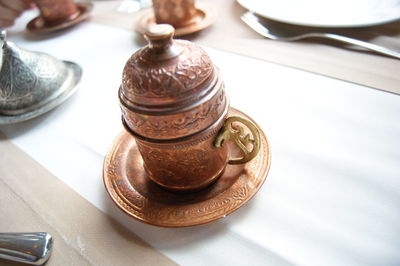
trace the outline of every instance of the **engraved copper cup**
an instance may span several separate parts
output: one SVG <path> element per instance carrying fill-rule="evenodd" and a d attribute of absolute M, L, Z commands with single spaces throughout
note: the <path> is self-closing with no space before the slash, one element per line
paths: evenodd
<path fill-rule="evenodd" d="M 153 7 L 156 23 L 161 24 L 169 24 L 177 28 L 185 26 L 193 22 L 196 15 L 195 0 L 153 0 Z"/>
<path fill-rule="evenodd" d="M 40 14 L 45 21 L 47 25 L 51 26 L 59 24 L 74 19 L 79 15 L 79 11 L 74 1 L 72 0 L 34 0 L 34 2 L 39 9 L 40 10 Z"/>
<path fill-rule="evenodd" d="M 119 95 L 123 124 L 135 139 L 143 159 L 143 165 L 150 179 L 166 189 L 177 191 L 191 191 L 200 189 L 209 185 L 221 175 L 227 164 L 245 163 L 255 157 L 259 149 L 259 133 L 256 127 L 249 121 L 238 117 L 231 117 L 227 118 L 229 105 L 224 89 L 224 85 L 218 70 L 212 63 L 209 57 L 201 48 L 190 42 L 181 40 L 173 40 L 174 28 L 166 24 L 160 24 L 152 27 L 146 32 L 145 36 L 149 44 L 132 55 L 126 64 L 123 71 L 123 80 L 119 90 Z M 230 160 L 228 156 L 228 146 L 222 144 L 228 140 L 233 140 L 245 155 L 241 158 Z"/>

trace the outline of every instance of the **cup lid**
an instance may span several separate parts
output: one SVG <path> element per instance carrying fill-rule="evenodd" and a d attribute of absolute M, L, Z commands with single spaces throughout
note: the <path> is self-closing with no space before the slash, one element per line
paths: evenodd
<path fill-rule="evenodd" d="M 0 33 L 0 39 L 2 43 L 0 62 L 0 115 L 20 115 L 42 107 L 61 94 L 67 88 L 66 84 L 71 80 L 71 74 L 63 62 L 45 53 L 27 51 L 18 47 L 13 43 L 6 39 L 6 33 L 3 29 Z"/>
<path fill-rule="evenodd" d="M 216 70 L 210 58 L 203 49 L 191 42 L 183 40 L 173 40 L 174 29 L 171 25 L 165 24 L 158 24 L 149 28 L 145 34 L 148 45 L 134 53 L 124 66 L 122 82 L 119 93 L 120 100 L 122 104 L 134 111 L 144 113 L 164 112 L 173 109 L 177 110 L 185 106 L 192 104 L 211 90 L 216 78 Z"/>

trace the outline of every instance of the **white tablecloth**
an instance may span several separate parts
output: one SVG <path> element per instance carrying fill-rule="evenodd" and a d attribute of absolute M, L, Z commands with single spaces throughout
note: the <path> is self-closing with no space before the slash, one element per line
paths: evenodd
<path fill-rule="evenodd" d="M 127 216 L 114 206 L 104 189 L 102 179 L 102 164 L 109 145 L 122 129 L 117 94 L 123 66 L 132 53 L 139 48 L 138 37 L 134 32 L 87 22 L 66 31 L 49 35 L 38 36 L 25 33 L 24 26 L 36 14 L 30 11 L 8 32 L 9 40 L 26 49 L 46 52 L 60 59 L 74 61 L 84 68 L 83 78 L 78 92 L 63 105 L 45 115 L 27 122 L 0 128 L 9 139 L 98 208 L 115 218 L 154 247 L 181 265 L 400 265 L 400 96 L 298 70 L 205 47 L 216 65 L 220 68 L 226 84 L 226 90 L 232 105 L 254 118 L 268 136 L 272 150 L 272 164 L 267 180 L 254 199 L 233 214 L 212 224 L 189 228 L 171 229 L 159 228 L 141 223 Z"/>

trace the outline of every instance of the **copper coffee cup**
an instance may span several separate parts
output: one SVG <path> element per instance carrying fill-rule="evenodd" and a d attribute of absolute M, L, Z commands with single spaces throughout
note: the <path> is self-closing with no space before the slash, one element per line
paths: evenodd
<path fill-rule="evenodd" d="M 195 0 L 153 0 L 153 7 L 156 23 L 161 24 L 169 24 L 177 28 L 185 26 L 192 22 L 196 15 Z"/>
<path fill-rule="evenodd" d="M 221 175 L 228 163 L 235 164 L 245 163 L 255 157 L 260 147 L 260 137 L 256 126 L 249 121 L 239 117 L 228 117 L 229 104 L 224 89 L 224 85 L 218 70 L 212 63 L 207 54 L 199 47 L 190 42 L 181 40 L 171 40 L 175 30 L 169 25 L 155 25 L 145 34 L 150 44 L 141 49 L 130 58 L 125 66 L 123 73 L 123 80 L 119 93 L 124 126 L 136 140 L 138 147 L 143 159 L 143 164 L 149 178 L 166 189 L 177 191 L 191 191 L 200 189 L 209 185 Z M 232 140 L 243 153 L 242 157 L 235 159 L 229 158 L 228 146 L 224 142 Z"/>
<path fill-rule="evenodd" d="M 46 24 L 50 26 L 54 25 L 75 19 L 79 15 L 79 11 L 73 0 L 34 0 L 35 4 L 39 8 L 41 17 L 45 20 Z"/>

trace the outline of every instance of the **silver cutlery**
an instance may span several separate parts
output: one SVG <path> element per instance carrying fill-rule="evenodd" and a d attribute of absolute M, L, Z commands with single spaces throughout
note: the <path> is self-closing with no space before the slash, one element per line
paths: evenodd
<path fill-rule="evenodd" d="M 19 262 L 34 265 L 41 265 L 45 263 L 48 259 L 51 253 L 53 242 L 51 235 L 47 233 L 43 232 L 36 232 L 32 233 L 0 233 L 0 258 L 3 259 Z"/>
<path fill-rule="evenodd" d="M 252 12 L 250 10 L 241 16 L 242 21 L 244 21 L 248 26 L 261 35 L 265 37 L 273 40 L 282 41 L 296 41 L 308 38 L 322 38 L 331 39 L 342 42 L 348 44 L 359 46 L 378 53 L 395 58 L 400 59 L 400 53 L 394 51 L 384 47 L 363 41 L 345 36 L 340 35 L 332 33 L 314 32 L 302 32 L 302 33 L 290 31 L 277 26 L 276 24 L 272 25 L 266 20 L 260 21 L 260 18 Z"/>

